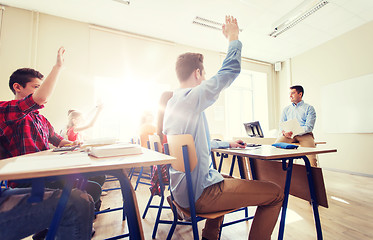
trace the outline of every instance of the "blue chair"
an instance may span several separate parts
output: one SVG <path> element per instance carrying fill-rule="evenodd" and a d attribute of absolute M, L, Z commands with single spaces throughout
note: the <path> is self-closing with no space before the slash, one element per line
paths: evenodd
<path fill-rule="evenodd" d="M 7 189 L 8 188 L 7 184 L 7 180 L 2 180 L 0 183 L 0 189 Z"/>
<path fill-rule="evenodd" d="M 197 222 L 206 219 L 214 219 L 218 217 L 224 216 L 226 214 L 237 211 L 243 210 L 246 208 L 239 208 L 231 210 L 215 212 L 206 214 L 196 213 L 195 207 L 195 203 L 194 194 L 191 176 L 191 173 L 196 166 L 198 162 L 193 137 L 188 134 L 185 135 L 168 135 L 168 144 L 165 144 L 165 153 L 170 155 L 176 158 L 176 162 L 172 163 L 172 167 L 176 170 L 180 171 L 185 172 L 187 184 L 187 192 L 190 208 L 190 210 L 180 207 L 174 200 L 171 192 L 172 207 L 174 218 L 167 239 L 171 239 L 177 224 L 186 225 L 192 225 L 194 239 L 199 240 Z M 223 223 L 221 226 L 220 233 L 221 234 L 222 227 L 227 226 L 244 221 L 252 219 L 254 217 L 249 217 L 227 223 Z M 178 214 L 176 208 L 180 211 L 186 216 L 191 218 L 191 222 L 181 221 L 178 220 Z"/>
<path fill-rule="evenodd" d="M 153 174 L 158 174 L 158 177 L 161 190 L 160 193 L 160 201 L 158 205 L 151 205 L 154 195 L 151 194 L 147 204 L 144 211 L 142 218 L 144 219 L 150 207 L 151 208 L 157 208 L 158 210 L 153 230 L 152 236 L 153 240 L 156 236 L 157 231 L 159 223 L 161 223 L 160 217 L 163 209 L 171 209 L 171 207 L 167 206 L 163 206 L 164 202 L 164 195 L 165 185 L 166 185 L 163 181 L 163 177 L 161 171 L 161 166 L 157 166 L 157 172 Z M 158 135 L 150 135 L 149 138 L 149 144 L 151 149 L 158 152 L 161 152 L 161 143 L 160 139 Z M 168 172 L 168 168 L 167 166 L 167 170 Z"/>
<path fill-rule="evenodd" d="M 96 211 L 95 214 L 96 215 L 102 214 L 115 211 L 123 210 L 122 217 L 122 221 L 124 221 L 126 217 L 125 207 L 124 206 L 124 201 L 122 207 L 113 208 L 103 209 L 105 210 Z M 116 177 L 112 176 L 107 176 L 106 180 L 104 181 L 106 182 L 119 181 Z M 115 187 L 113 188 L 106 188 L 101 190 L 104 192 L 106 192 L 116 190 L 121 190 L 121 188 L 119 187 Z"/>
<path fill-rule="evenodd" d="M 140 167 L 138 171 L 137 170 L 136 168 L 131 168 L 129 174 L 129 178 L 131 181 L 133 176 L 137 176 L 136 184 L 134 190 L 136 191 L 139 184 L 151 185 L 150 183 L 151 177 L 152 167 L 150 167 L 150 174 L 149 172 L 145 172 L 143 167 Z M 135 144 L 136 142 L 134 138 L 131 138 L 131 143 Z M 137 144 L 140 144 L 140 140 L 138 138 L 137 140 Z M 150 146 L 148 141 L 148 149 L 150 149 Z M 146 181 L 142 181 L 142 179 L 146 179 Z"/>

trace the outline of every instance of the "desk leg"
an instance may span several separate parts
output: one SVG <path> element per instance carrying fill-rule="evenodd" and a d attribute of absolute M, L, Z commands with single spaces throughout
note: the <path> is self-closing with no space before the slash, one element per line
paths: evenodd
<path fill-rule="evenodd" d="M 230 169 L 229 176 L 233 176 L 233 172 L 236 159 L 236 155 L 233 155 L 232 158 L 231 168 Z"/>
<path fill-rule="evenodd" d="M 218 166 L 218 171 L 220 174 L 222 166 L 225 154 L 223 153 L 219 155 L 222 157 L 220 157 L 219 168 Z"/>
<path fill-rule="evenodd" d="M 247 175 L 246 174 L 245 168 L 244 161 L 243 157 L 239 156 L 237 156 L 237 161 L 239 169 L 241 179 L 248 179 Z"/>
<path fill-rule="evenodd" d="M 121 186 L 123 199 L 126 212 L 127 216 L 129 232 L 131 240 L 138 239 L 144 239 L 143 231 L 142 226 L 140 215 L 138 210 L 138 206 L 136 196 L 130 181 L 127 176 L 121 169 L 117 170 L 110 171 L 110 175 L 111 174 L 118 178 Z"/>
<path fill-rule="evenodd" d="M 216 160 L 215 157 L 215 153 L 214 152 L 210 152 L 212 161 L 212 164 L 214 169 L 217 170 Z"/>
<path fill-rule="evenodd" d="M 253 161 L 253 158 L 249 158 L 250 170 L 252 180 L 257 180 L 255 169 Z"/>
<path fill-rule="evenodd" d="M 322 240 L 323 239 L 321 225 L 318 209 L 318 204 L 316 196 L 314 187 L 314 183 L 310 164 L 309 159 L 305 156 L 304 155 L 303 159 L 305 163 L 307 174 L 309 187 L 311 198 L 311 202 L 313 210 L 314 218 L 317 234 L 317 238 L 318 240 Z"/>
<path fill-rule="evenodd" d="M 59 201 L 51 224 L 46 237 L 46 240 L 50 240 L 55 239 L 56 234 L 65 209 L 67 203 L 73 186 L 74 181 L 75 177 L 69 177 L 66 182 Z"/>
<path fill-rule="evenodd" d="M 283 159 L 282 162 L 284 171 L 287 171 L 286 178 L 284 193 L 284 197 L 282 209 L 281 214 L 280 226 L 279 229 L 278 240 L 282 240 L 283 239 L 285 224 L 286 214 L 288 202 L 290 186 L 291 182 L 292 169 L 293 165 L 293 159 L 289 159 L 289 162 L 287 168 L 286 165 L 286 159 Z"/>

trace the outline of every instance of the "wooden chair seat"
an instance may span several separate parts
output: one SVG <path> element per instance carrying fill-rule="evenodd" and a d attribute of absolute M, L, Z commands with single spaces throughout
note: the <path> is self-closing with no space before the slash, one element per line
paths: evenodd
<path fill-rule="evenodd" d="M 224 211 L 221 211 L 209 213 L 196 213 L 196 216 L 201 217 L 207 219 L 214 219 L 220 217 L 224 215 L 235 211 L 241 209 L 239 208 L 235 209 L 229 210 Z M 185 216 L 190 217 L 191 217 L 190 211 L 187 209 L 183 208 L 179 205 L 175 202 L 177 201 L 172 201 L 173 203 Z"/>

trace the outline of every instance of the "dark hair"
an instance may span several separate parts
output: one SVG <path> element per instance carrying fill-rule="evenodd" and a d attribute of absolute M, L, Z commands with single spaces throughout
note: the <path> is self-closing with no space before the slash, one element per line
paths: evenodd
<path fill-rule="evenodd" d="M 185 53 L 181 55 L 177 58 L 176 65 L 176 73 L 179 80 L 179 81 L 183 81 L 187 80 L 192 73 L 197 69 L 199 69 L 201 73 L 201 75 L 204 69 L 203 64 L 203 60 L 204 58 L 202 54 L 198 53 Z"/>
<path fill-rule="evenodd" d="M 296 86 L 291 86 L 290 89 L 295 89 L 299 95 L 299 93 L 302 93 L 302 98 L 304 95 L 304 91 L 303 87 L 299 85 L 294 85 Z"/>
<path fill-rule="evenodd" d="M 16 70 L 10 77 L 9 82 L 9 86 L 12 92 L 15 94 L 15 90 L 13 88 L 13 84 L 16 83 L 20 84 L 23 88 L 25 88 L 27 83 L 31 81 L 33 79 L 31 78 L 36 78 L 43 79 L 44 76 L 39 72 L 33 69 L 29 68 L 23 68 Z"/>

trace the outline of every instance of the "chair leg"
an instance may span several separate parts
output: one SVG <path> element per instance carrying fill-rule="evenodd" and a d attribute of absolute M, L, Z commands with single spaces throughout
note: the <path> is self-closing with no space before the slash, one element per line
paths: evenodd
<path fill-rule="evenodd" d="M 173 222 L 169 231 L 167 238 L 167 240 L 171 240 L 172 237 L 176 227 L 178 220 L 176 206 L 174 206 L 173 203 L 171 207 L 173 214 L 174 217 Z"/>
<path fill-rule="evenodd" d="M 136 191 L 139 183 L 142 176 L 143 171 L 143 167 L 141 167 L 138 177 L 136 183 L 134 190 Z"/>
<path fill-rule="evenodd" d="M 192 225 L 194 240 L 199 240 L 198 228 L 196 216 L 192 216 L 191 222 L 192 220 Z"/>
<path fill-rule="evenodd" d="M 130 170 L 129 174 L 129 178 L 131 181 L 134 171 L 135 168 L 133 166 Z"/>
<path fill-rule="evenodd" d="M 147 213 L 152 201 L 153 197 L 153 195 L 151 195 L 146 206 L 145 210 L 144 210 L 142 218 L 145 219 Z"/>
<path fill-rule="evenodd" d="M 158 212 L 156 218 L 156 220 L 154 226 L 152 235 L 152 239 L 155 239 L 158 227 L 160 220 L 161 213 L 163 208 L 164 200 L 164 196 L 162 196 L 160 202 Z"/>

